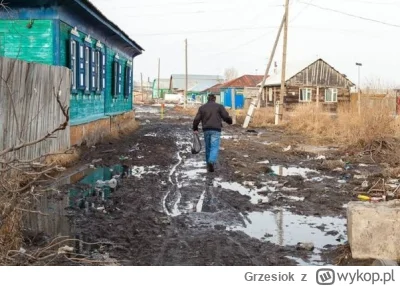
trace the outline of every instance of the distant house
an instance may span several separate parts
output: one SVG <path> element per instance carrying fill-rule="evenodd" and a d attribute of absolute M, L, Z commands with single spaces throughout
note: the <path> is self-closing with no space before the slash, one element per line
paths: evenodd
<path fill-rule="evenodd" d="M 310 64 L 299 68 L 294 67 L 289 65 L 286 71 L 286 80 L 285 78 L 286 93 L 284 96 L 283 102 L 286 108 L 289 108 L 295 104 L 313 102 L 317 102 L 331 111 L 336 111 L 339 102 L 349 102 L 351 89 L 354 85 L 346 76 L 338 71 L 322 59 L 318 59 Z M 266 80 L 263 93 L 266 98 L 267 105 L 274 105 L 275 99 L 280 98 L 281 74 L 279 72 L 269 76 Z"/>
<path fill-rule="evenodd" d="M 219 86 L 220 92 L 221 104 L 227 107 L 232 107 L 232 91 L 235 95 L 235 108 L 240 109 L 244 108 L 245 103 L 245 99 L 244 92 L 245 88 L 256 87 L 262 80 L 264 76 L 254 75 L 244 75 L 240 77 L 227 82 Z"/>
<path fill-rule="evenodd" d="M 13 0 L 6 4 L 9 10 L 0 10 L 0 57 L 15 58 L 30 62 L 69 67 L 72 73 L 70 107 L 71 145 L 79 144 L 90 133 L 97 134 L 102 133 L 99 128 L 110 131 L 112 126 L 104 127 L 124 118 L 130 118 L 134 117 L 133 106 L 133 64 L 134 58 L 142 53 L 143 49 L 115 24 L 108 19 L 88 0 L 72 0 L 68 1 L 46 0 Z M 115 117 L 114 121 L 110 120 L 110 116 Z"/>
<path fill-rule="evenodd" d="M 208 88 L 201 92 L 201 102 L 206 104 L 208 97 L 209 94 L 213 94 L 216 95 L 216 102 L 220 103 L 221 102 L 220 89 L 221 91 L 220 86 L 222 86 L 222 83 L 220 83 Z"/>
<path fill-rule="evenodd" d="M 169 93 L 170 79 L 160 79 L 159 85 L 158 83 L 158 79 L 155 79 L 153 82 L 153 92 L 152 96 L 154 100 L 155 99 L 164 98 L 164 94 Z M 159 87 L 159 91 L 158 89 Z"/>
<path fill-rule="evenodd" d="M 201 95 L 204 90 L 215 85 L 223 82 L 223 78 L 217 75 L 192 75 L 188 74 L 188 88 L 187 95 L 189 99 L 201 101 Z M 186 82 L 184 74 L 180 75 L 181 74 L 173 74 L 170 78 L 170 85 L 169 87 L 171 92 L 176 93 L 183 93 L 185 89 L 185 82 Z"/>

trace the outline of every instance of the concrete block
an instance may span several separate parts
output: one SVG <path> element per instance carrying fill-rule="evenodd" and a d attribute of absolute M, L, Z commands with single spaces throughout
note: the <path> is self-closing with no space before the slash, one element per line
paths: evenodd
<path fill-rule="evenodd" d="M 392 201 L 376 203 L 364 202 L 351 202 L 348 204 L 347 217 L 348 238 L 352 253 L 353 259 L 371 259 L 400 260 L 400 200 L 394 200 Z"/>

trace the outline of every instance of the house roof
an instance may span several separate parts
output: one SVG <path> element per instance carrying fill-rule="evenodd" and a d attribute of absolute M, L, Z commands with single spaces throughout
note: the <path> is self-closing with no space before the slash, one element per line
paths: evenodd
<path fill-rule="evenodd" d="M 188 75 L 188 91 L 199 92 L 200 92 L 219 83 L 221 83 L 223 79 L 220 76 L 216 75 Z M 184 90 L 185 88 L 185 75 L 183 74 L 172 74 L 170 80 L 170 89 Z"/>
<path fill-rule="evenodd" d="M 220 93 L 220 89 L 223 84 L 219 83 L 220 84 L 217 84 L 209 88 L 204 90 L 203 92 L 207 93 L 211 93 L 218 94 Z"/>
<path fill-rule="evenodd" d="M 169 89 L 170 83 L 170 79 L 160 79 L 159 88 L 162 89 Z M 155 79 L 153 83 L 153 87 L 157 89 L 158 87 L 158 79 Z"/>
<path fill-rule="evenodd" d="M 264 76 L 256 75 L 244 75 L 240 77 L 229 81 L 221 85 L 220 88 L 227 88 L 234 87 L 238 88 L 251 87 L 255 87 L 262 81 Z"/>
<path fill-rule="evenodd" d="M 324 59 L 319 58 L 311 62 L 303 62 L 305 61 L 294 63 L 296 64 L 289 64 L 286 68 L 285 78 L 285 82 L 289 80 L 296 75 L 310 66 L 319 61 L 322 61 L 329 66 L 334 70 L 340 74 L 342 74 L 334 68 L 323 60 Z M 281 83 L 281 71 L 279 68 L 276 73 L 271 74 L 266 80 L 264 86 L 273 86 L 280 85 Z M 257 84 L 257 86 L 261 86 L 262 81 Z M 349 80 L 348 81 L 352 84 L 350 85 L 355 85 Z"/>
<path fill-rule="evenodd" d="M 76 13 L 78 13 L 77 9 L 82 9 L 89 14 L 106 27 L 110 30 L 110 36 L 114 36 L 116 35 L 129 45 L 131 47 L 135 49 L 130 52 L 135 55 L 140 54 L 145 50 L 127 35 L 123 30 L 105 16 L 91 1 L 87 0 L 71 0 L 67 1 L 51 0 L 14 0 L 6 5 L 11 8 L 15 7 L 19 7 L 23 8 L 28 7 L 43 7 L 60 6 L 64 6 L 72 10 Z"/>

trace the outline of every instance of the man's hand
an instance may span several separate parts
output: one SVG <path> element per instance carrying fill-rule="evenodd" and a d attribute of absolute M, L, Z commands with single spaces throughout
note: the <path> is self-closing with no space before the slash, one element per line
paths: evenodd
<path fill-rule="evenodd" d="M 194 131 L 194 134 L 198 134 L 198 131 Z"/>

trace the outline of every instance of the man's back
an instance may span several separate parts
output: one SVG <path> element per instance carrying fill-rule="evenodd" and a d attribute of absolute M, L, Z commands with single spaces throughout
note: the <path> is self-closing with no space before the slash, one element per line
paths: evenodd
<path fill-rule="evenodd" d="M 222 127 L 222 121 L 228 122 L 227 123 L 232 125 L 232 120 L 228 113 L 223 105 L 219 104 L 214 101 L 209 101 L 209 102 L 201 106 L 194 120 L 193 125 L 193 130 L 198 130 L 198 126 L 201 121 L 203 131 L 210 130 L 221 131 Z"/>

